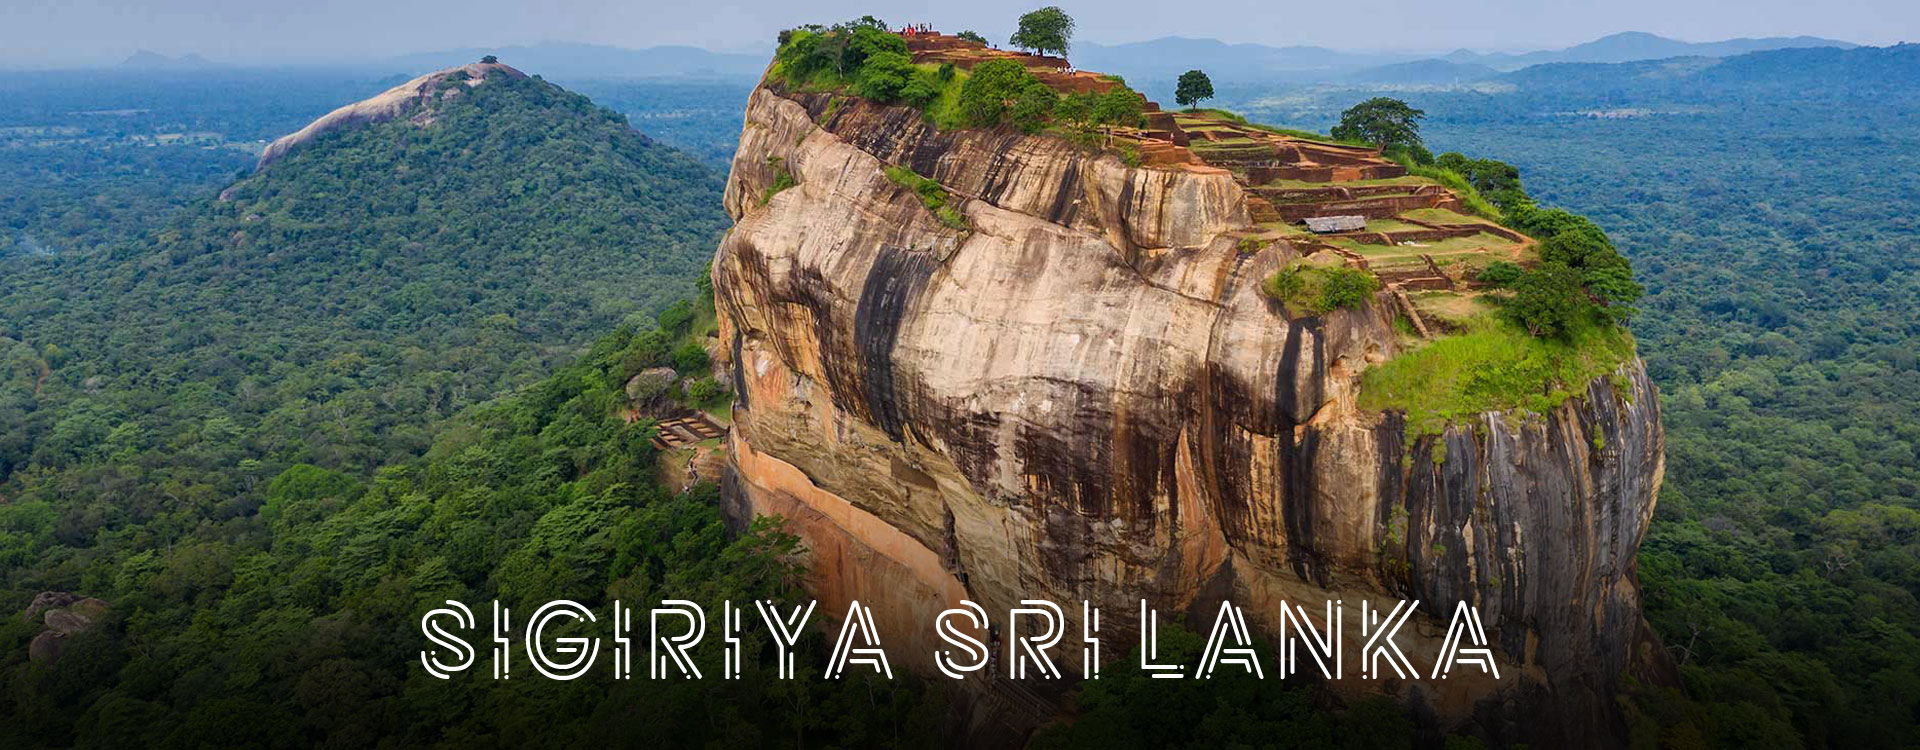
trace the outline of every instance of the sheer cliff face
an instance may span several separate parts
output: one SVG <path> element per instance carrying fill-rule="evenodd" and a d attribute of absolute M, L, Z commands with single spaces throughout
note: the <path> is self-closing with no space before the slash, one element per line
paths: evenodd
<path fill-rule="evenodd" d="M 1637 362 L 1548 415 L 1495 414 L 1410 444 L 1398 416 L 1357 409 L 1360 372 L 1395 353 L 1387 305 L 1289 321 L 1257 289 L 1295 251 L 1282 242 L 1244 253 L 1245 198 L 1229 174 L 1212 168 L 1136 169 L 1052 139 L 976 131 L 935 132 L 914 111 L 763 87 L 753 92 L 725 200 L 736 222 L 712 267 L 727 361 L 737 388 L 730 495 L 739 513 L 782 514 L 812 550 L 814 593 L 836 617 L 852 598 L 873 606 L 901 664 L 931 673 L 935 614 L 964 597 L 1000 617 L 1023 598 L 1100 606 L 1104 654 L 1121 658 L 1132 645 L 1139 599 L 1205 628 L 1222 598 L 1234 601 L 1271 638 L 1283 599 L 1318 612 L 1325 602 L 1420 600 L 1422 615 L 1400 635 L 1423 680 L 1361 681 L 1352 666 L 1362 643 L 1357 615 L 1347 616 L 1348 675 L 1331 690 L 1396 694 L 1444 730 L 1475 724 L 1491 738 L 1586 746 L 1618 734 L 1611 693 L 1620 673 L 1659 664 L 1641 620 L 1633 562 L 1661 480 L 1663 445 L 1656 395 Z M 1426 680 L 1456 601 L 1478 606 L 1501 662 L 1501 676 Z M 887 164 L 906 166 L 950 190 L 970 229 L 949 228 L 882 171 Z M 785 170 L 796 185 L 768 195 Z M 1076 647 L 1056 654 L 1078 671 Z"/>

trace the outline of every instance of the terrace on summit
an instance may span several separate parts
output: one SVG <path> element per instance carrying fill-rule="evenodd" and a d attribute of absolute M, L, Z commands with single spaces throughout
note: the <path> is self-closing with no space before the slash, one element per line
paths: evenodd
<path fill-rule="evenodd" d="M 1145 128 L 1110 128 L 1111 147 L 1136 153 L 1143 167 L 1227 170 L 1247 192 L 1247 207 L 1256 227 L 1240 238 L 1244 248 L 1285 240 L 1307 257 L 1328 252 L 1342 264 L 1373 273 L 1390 292 L 1422 338 L 1434 333 L 1427 318 L 1438 317 L 1447 329 L 1482 311 L 1475 276 L 1496 260 L 1526 264 L 1533 260 L 1534 240 L 1487 217 L 1472 214 L 1462 197 L 1438 181 L 1410 174 L 1407 167 L 1383 156 L 1379 149 L 1257 125 L 1222 110 L 1165 110 L 1148 100 Z M 1019 60 L 1034 77 L 1060 93 L 1105 92 L 1125 83 L 1116 77 L 1073 69 L 1065 58 L 998 49 L 919 25 L 898 30 L 916 65 L 952 65 L 965 71 L 989 60 Z M 1306 219 L 1362 216 L 1364 226 L 1319 233 L 1306 226 Z"/>

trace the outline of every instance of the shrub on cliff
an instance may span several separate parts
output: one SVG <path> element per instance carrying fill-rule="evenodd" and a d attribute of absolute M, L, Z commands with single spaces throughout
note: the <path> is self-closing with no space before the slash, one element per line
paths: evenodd
<path fill-rule="evenodd" d="M 952 228 L 964 231 L 970 228 L 964 216 L 956 209 L 948 204 L 948 195 L 945 188 L 937 181 L 920 175 L 905 167 L 891 166 L 885 167 L 884 172 L 893 182 L 914 192 L 922 204 L 944 224 Z"/>
<path fill-rule="evenodd" d="M 1023 93 L 1033 89 L 1047 88 L 1017 60 L 1001 59 L 983 63 L 974 67 L 969 78 L 962 84 L 957 105 L 962 124 L 969 127 L 995 128 L 1004 122 L 1013 104 Z"/>
<path fill-rule="evenodd" d="M 1328 312 L 1336 309 L 1361 307 L 1371 300 L 1381 287 L 1379 279 L 1369 272 L 1355 268 L 1341 266 L 1327 269 L 1315 308 L 1322 312 Z"/>
<path fill-rule="evenodd" d="M 870 16 L 830 27 L 808 26 L 782 31 L 775 57 L 776 73 L 792 85 L 821 84 L 832 85 L 859 80 L 863 67 L 873 58 L 891 53 L 908 59 L 908 51 L 904 40 L 887 30 L 883 22 Z"/>
<path fill-rule="evenodd" d="M 1060 96 L 1047 86 L 1028 86 L 1021 91 L 1010 107 L 1009 118 L 1014 127 L 1024 133 L 1037 133 L 1046 127 L 1050 121 Z"/>
<path fill-rule="evenodd" d="M 1144 95 L 1122 84 L 1101 95 L 1096 104 L 1094 111 L 1096 120 L 1102 125 L 1122 127 L 1144 127 L 1145 123 L 1144 109 L 1146 104 Z"/>
<path fill-rule="evenodd" d="M 907 56 L 909 51 L 903 38 L 883 28 L 877 28 L 862 25 L 852 27 L 845 31 L 847 41 L 846 50 L 842 55 L 842 75 L 851 75 L 874 56 L 891 53 Z"/>
<path fill-rule="evenodd" d="M 865 60 L 854 81 L 854 91 L 861 97 L 878 102 L 886 103 L 899 100 L 903 92 L 913 80 L 917 71 L 907 54 L 889 51 L 873 54 Z"/>
<path fill-rule="evenodd" d="M 1604 322 L 1623 323 L 1637 313 L 1633 305 L 1645 292 L 1634 279 L 1631 263 L 1617 251 L 1601 229 L 1587 218 L 1556 209 L 1536 209 L 1529 203 L 1517 205 L 1512 222 L 1537 237 L 1546 237 L 1538 247 L 1543 268 L 1528 272 L 1515 282 L 1516 287 L 1530 283 L 1529 278 L 1553 269 L 1564 269 L 1575 286 L 1572 303 L 1576 307 L 1575 314 L 1587 314 Z M 1543 285 L 1546 280 L 1533 280 Z"/>
<path fill-rule="evenodd" d="M 1270 297 L 1283 303 L 1292 315 L 1323 315 L 1339 309 L 1359 308 L 1368 303 L 1381 288 L 1379 278 L 1364 270 L 1343 266 L 1298 265 L 1280 269 L 1263 281 L 1262 290 Z"/>
<path fill-rule="evenodd" d="M 1479 272 L 1477 276 L 1477 280 L 1496 286 L 1502 286 L 1510 284 L 1517 280 L 1523 273 L 1523 269 L 1514 263 L 1506 261 L 1495 261 Z"/>
<path fill-rule="evenodd" d="M 1514 296 L 1506 303 L 1504 310 L 1510 319 L 1524 327 L 1531 336 L 1546 338 L 1562 336 L 1572 329 L 1584 311 L 1585 306 L 1578 272 L 1560 263 L 1548 263 L 1538 269 L 1524 273 L 1513 282 Z"/>
<path fill-rule="evenodd" d="M 1305 288 L 1305 280 L 1298 268 L 1283 268 L 1267 278 L 1263 284 L 1263 290 L 1268 296 L 1283 302 L 1289 302 L 1299 298 Z"/>

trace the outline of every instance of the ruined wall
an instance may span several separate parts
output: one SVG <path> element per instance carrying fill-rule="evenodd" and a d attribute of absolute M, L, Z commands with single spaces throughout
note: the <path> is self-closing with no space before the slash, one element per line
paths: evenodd
<path fill-rule="evenodd" d="M 1620 733 L 1610 694 L 1620 672 L 1651 663 L 1632 565 L 1660 480 L 1663 450 L 1657 400 L 1637 361 L 1549 415 L 1485 415 L 1478 423 L 1409 443 L 1397 416 L 1357 409 L 1359 373 L 1393 354 L 1390 305 L 1289 321 L 1257 290 L 1261 280 L 1295 255 L 1285 242 L 1242 254 L 1232 233 L 1248 226 L 1244 195 L 1226 171 L 1202 166 L 1138 169 L 1050 138 L 980 131 L 936 132 L 913 110 L 762 87 L 752 94 L 725 201 L 737 222 L 712 265 L 722 334 L 737 391 L 731 496 L 745 512 L 784 514 L 816 555 L 811 590 L 836 617 L 850 598 L 878 604 L 900 666 L 931 673 L 932 614 L 964 597 L 1002 614 L 1024 597 L 1099 605 L 1109 656 L 1125 655 L 1139 598 L 1207 624 L 1221 597 L 1234 599 L 1270 637 L 1281 601 L 1422 599 L 1423 616 L 1401 635 L 1417 668 L 1429 669 L 1455 601 L 1479 605 L 1502 662 L 1502 679 L 1457 678 L 1441 683 L 1339 681 L 1334 691 L 1395 693 L 1443 729 L 1472 728 L 1491 738 L 1563 746 L 1600 745 Z M 951 189 L 970 229 L 946 227 L 882 170 L 886 164 L 905 165 Z M 1011 724 L 1039 720 L 1049 692 L 975 687 Z M 782 169 L 796 186 L 771 193 Z M 1349 654 L 1363 641 L 1348 623 Z"/>

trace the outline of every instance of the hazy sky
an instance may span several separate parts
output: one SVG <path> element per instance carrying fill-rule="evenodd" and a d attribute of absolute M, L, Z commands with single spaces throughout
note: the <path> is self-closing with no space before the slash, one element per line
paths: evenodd
<path fill-rule="evenodd" d="M 1078 20 L 1080 40 L 1113 43 L 1176 35 L 1280 45 L 1309 44 L 1343 49 L 1441 51 L 1464 47 L 1487 51 L 1559 47 L 1624 30 L 1640 30 L 1698 42 L 1741 36 L 1818 35 L 1877 45 L 1920 39 L 1920 0 L 1650 0 L 1349 0 L 1345 2 L 1279 2 L 1268 0 L 943 1 L 851 0 L 805 3 L 764 0 L 596 0 L 419 2 L 408 0 L 0 0 L 0 65 L 39 67 L 117 61 L 138 48 L 173 54 L 195 52 L 229 62 L 309 62 L 319 59 L 361 59 L 448 48 L 576 41 L 635 47 L 681 43 L 720 50 L 766 52 L 777 29 L 807 22 L 834 21 L 870 12 L 892 23 L 928 22 L 945 31 L 973 28 L 1003 41 L 1018 14 L 1048 2 L 1059 2 Z"/>

